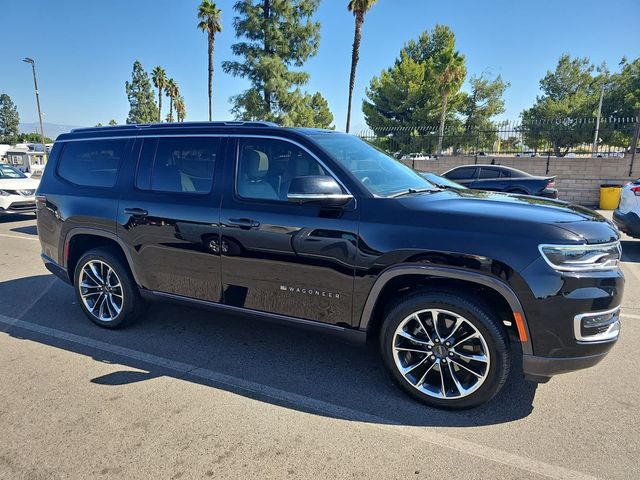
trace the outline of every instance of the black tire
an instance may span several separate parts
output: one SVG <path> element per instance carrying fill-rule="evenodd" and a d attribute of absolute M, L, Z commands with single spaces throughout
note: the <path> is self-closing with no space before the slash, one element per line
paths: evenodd
<path fill-rule="evenodd" d="M 497 317 L 487 305 L 478 297 L 462 294 L 452 290 L 425 290 L 404 296 L 389 306 L 379 335 L 381 355 L 384 365 L 394 381 L 412 397 L 432 407 L 457 410 L 476 407 L 491 400 L 506 382 L 511 366 L 511 355 L 508 336 Z M 490 361 L 483 383 L 472 393 L 458 398 L 438 398 L 431 396 L 415 387 L 400 371 L 394 358 L 394 335 L 399 325 L 413 313 L 427 309 L 439 309 L 446 310 L 464 317 L 482 336 L 489 351 Z"/>
<path fill-rule="evenodd" d="M 143 300 L 140 295 L 139 291 L 128 266 L 122 259 L 120 255 L 109 248 L 100 247 L 86 252 L 77 262 L 74 274 L 74 287 L 79 305 L 87 317 L 93 322 L 101 327 L 113 329 L 121 327 L 132 322 L 138 318 L 141 312 L 143 305 Z M 82 296 L 80 276 L 85 265 L 89 262 L 96 260 L 102 262 L 110 267 L 115 273 L 121 285 L 122 301 L 120 312 L 112 320 L 106 321 L 100 320 L 86 306 Z"/>

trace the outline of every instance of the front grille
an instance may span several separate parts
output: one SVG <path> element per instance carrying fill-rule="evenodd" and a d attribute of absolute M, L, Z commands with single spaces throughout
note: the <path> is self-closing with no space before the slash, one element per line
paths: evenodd
<path fill-rule="evenodd" d="M 35 202 L 12 202 L 7 209 L 8 210 L 19 211 L 26 211 L 33 210 L 33 212 L 36 208 Z"/>

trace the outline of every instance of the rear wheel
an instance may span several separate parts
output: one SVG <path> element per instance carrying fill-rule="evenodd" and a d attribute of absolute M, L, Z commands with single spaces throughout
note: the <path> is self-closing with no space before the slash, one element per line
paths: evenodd
<path fill-rule="evenodd" d="M 506 380 L 510 367 L 510 355 L 508 338 L 498 319 L 480 299 L 460 295 L 452 291 L 425 291 L 405 297 L 390 307 L 380 337 L 382 358 L 388 371 L 401 388 L 422 402 L 438 408 L 461 409 L 474 407 L 489 401 L 500 389 Z"/>
<path fill-rule="evenodd" d="M 117 328 L 133 320 L 138 317 L 142 301 L 134 280 L 128 268 L 117 254 L 110 249 L 104 248 L 98 248 L 84 254 L 77 263 L 74 275 L 74 285 L 79 304 L 87 317 L 92 321 L 100 326 L 108 328 Z"/>

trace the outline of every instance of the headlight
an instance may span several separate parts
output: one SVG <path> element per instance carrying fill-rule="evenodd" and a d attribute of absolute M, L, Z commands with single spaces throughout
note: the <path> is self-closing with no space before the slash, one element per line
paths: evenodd
<path fill-rule="evenodd" d="M 540 245 L 539 249 L 545 261 L 554 269 L 564 271 L 586 271 L 607 270 L 617 268 L 622 253 L 619 241 L 600 245 Z"/>
<path fill-rule="evenodd" d="M 0 190 L 0 196 L 9 196 L 12 195 L 8 192 L 3 190 Z"/>

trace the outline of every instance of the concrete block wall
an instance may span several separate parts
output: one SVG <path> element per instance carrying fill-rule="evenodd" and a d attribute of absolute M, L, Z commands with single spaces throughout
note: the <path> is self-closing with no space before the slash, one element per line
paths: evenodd
<path fill-rule="evenodd" d="M 601 184 L 623 184 L 640 177 L 640 155 L 636 154 L 633 172 L 629 175 L 631 164 L 631 155 L 627 154 L 624 158 L 598 158 L 588 157 L 584 158 L 530 157 L 485 156 L 478 157 L 460 156 L 442 156 L 435 160 L 427 160 L 405 161 L 407 165 L 412 166 L 417 170 L 441 174 L 457 166 L 471 164 L 490 164 L 494 159 L 496 164 L 516 168 L 527 172 L 533 175 L 548 176 L 555 176 L 560 199 L 592 207 L 597 206 L 599 202 L 599 192 Z"/>

